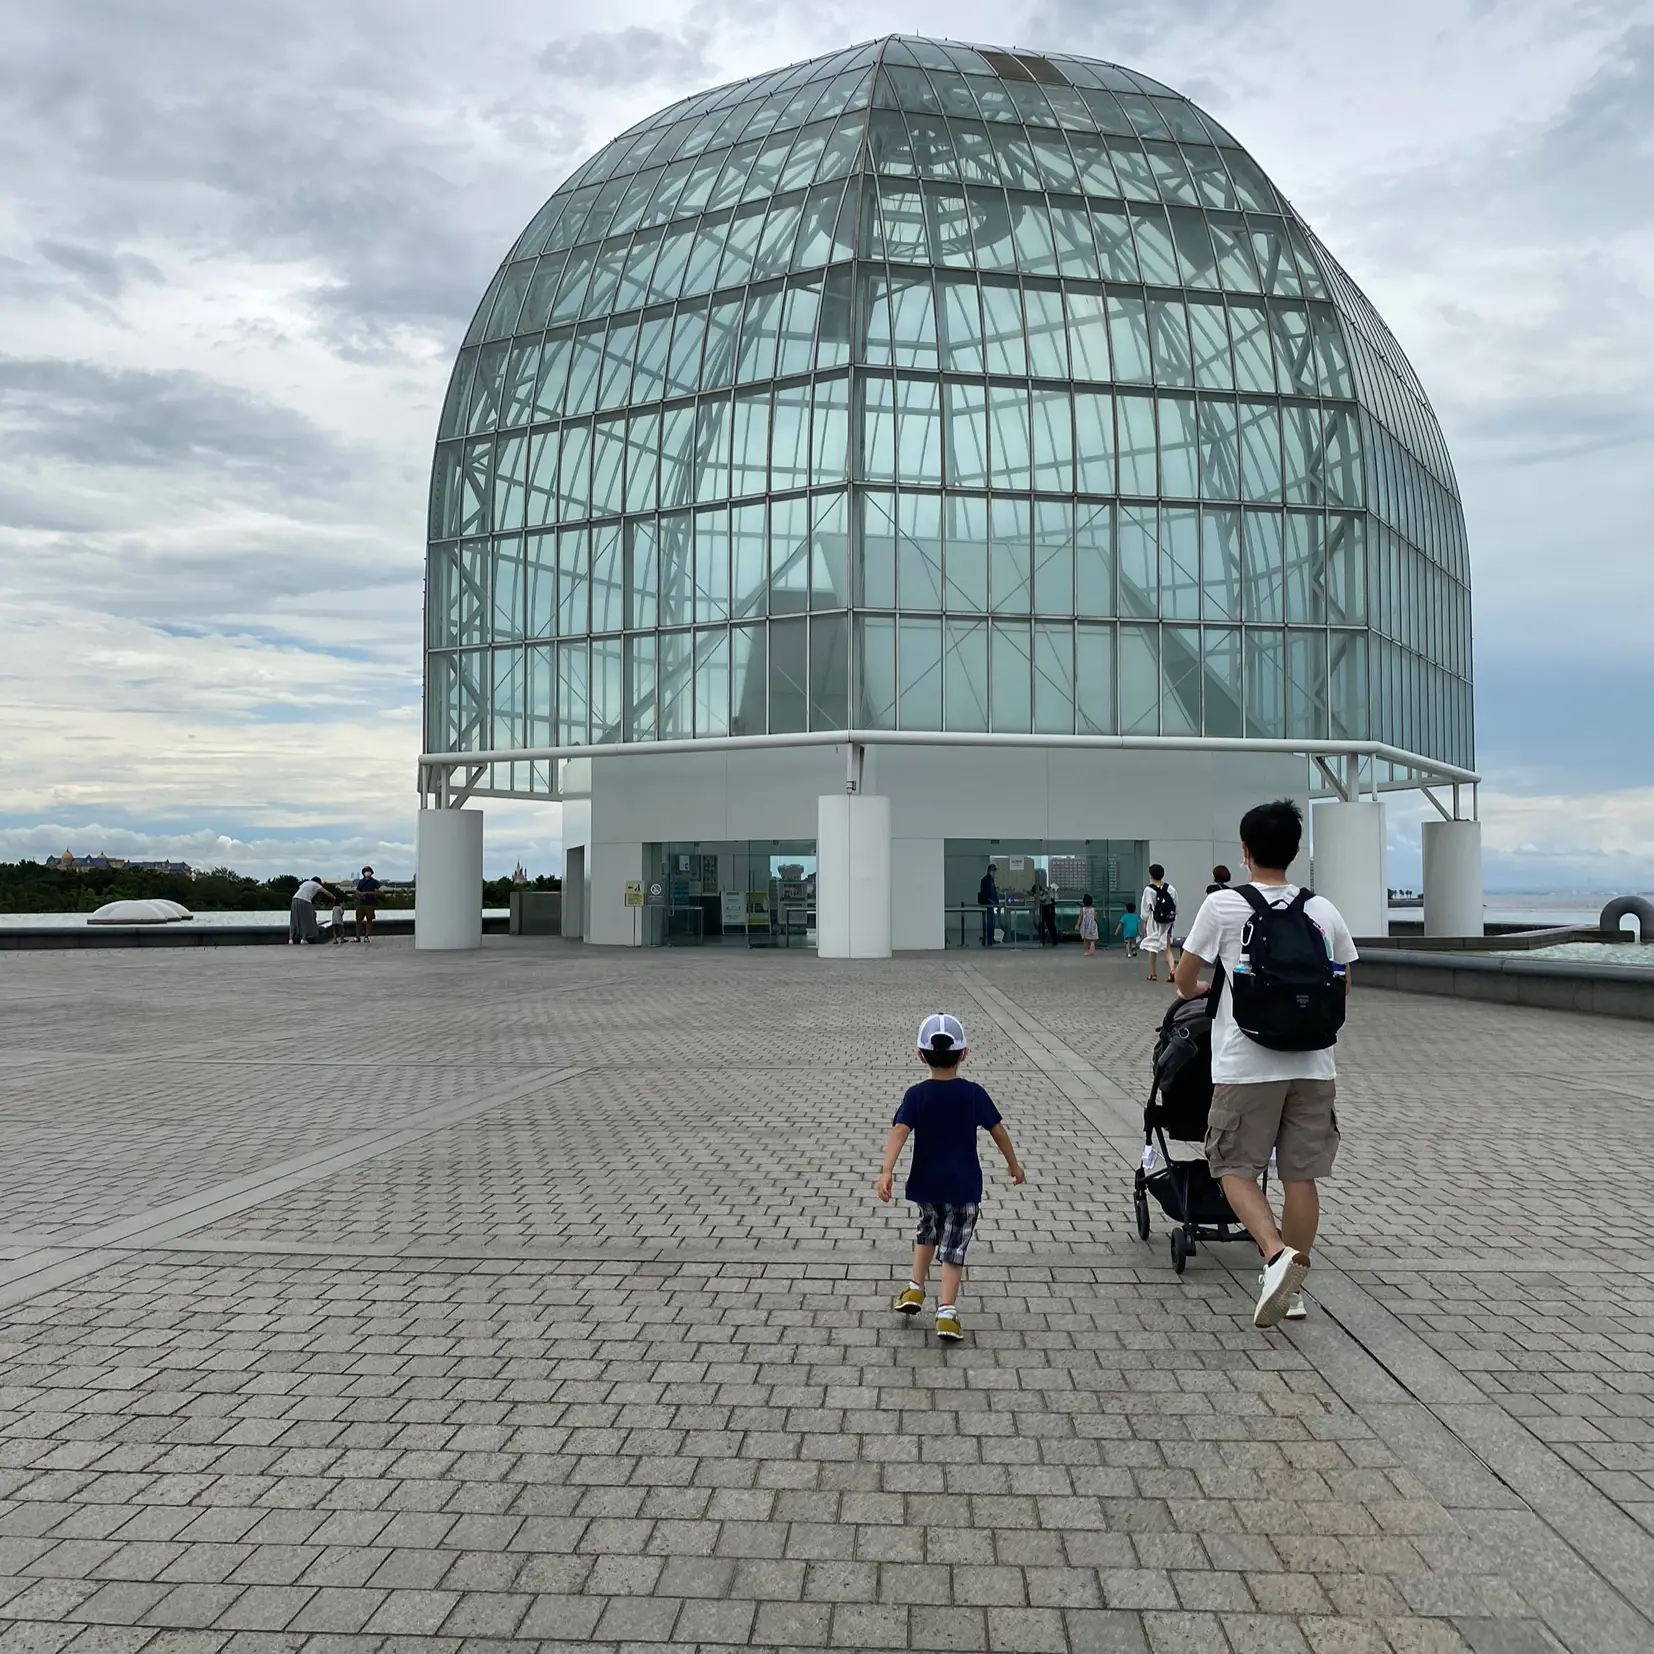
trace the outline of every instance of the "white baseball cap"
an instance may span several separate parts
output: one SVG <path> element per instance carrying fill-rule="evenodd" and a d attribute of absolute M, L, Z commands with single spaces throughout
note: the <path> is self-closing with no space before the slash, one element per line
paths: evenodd
<path fill-rule="evenodd" d="M 965 1031 L 960 1020 L 950 1014 L 938 1012 L 927 1016 L 919 1026 L 916 1045 L 919 1051 L 934 1051 L 936 1039 L 941 1036 L 948 1041 L 954 1051 L 962 1051 L 967 1045 Z"/>

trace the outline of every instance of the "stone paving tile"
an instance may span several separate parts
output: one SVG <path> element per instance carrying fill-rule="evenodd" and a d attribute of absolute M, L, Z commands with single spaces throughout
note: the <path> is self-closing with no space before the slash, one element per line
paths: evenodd
<path fill-rule="evenodd" d="M 457 966 L 390 943 L 382 949 L 15 957 L 0 962 L 0 1034 L 21 1081 L 0 1103 L 0 1210 L 11 1256 L 533 1073 L 579 1067 L 576 1077 L 294 1187 L 165 1245 L 118 1255 L 0 1309 L 0 1653 L 464 1654 L 563 1647 L 1095 1649 L 1513 1654 L 1654 1646 L 1654 1628 L 1449 1435 L 1444 1460 L 1397 1424 L 1406 1393 L 1329 1319 L 1267 1338 L 1250 1329 L 1245 1286 L 1205 1253 L 1182 1281 L 1130 1236 L 1127 1166 L 1159 991 L 1114 959 L 952 956 L 848 967 L 807 959 L 491 947 Z M 1547 1462 L 1654 1532 L 1649 1429 L 1653 1255 L 1635 1201 L 1654 1122 L 1654 1029 L 1363 993 L 1340 1048 L 1346 1153 L 1328 1193 L 1327 1256 L 1490 1406 L 1519 1421 Z M 906 1250 L 906 1212 L 876 1207 L 866 1190 L 890 1109 L 918 1071 L 906 1054 L 917 1009 L 955 1006 L 972 1029 L 972 1069 L 998 1096 L 1034 1174 L 1025 1190 L 991 1185 L 960 1349 L 943 1349 L 883 1307 Z M 312 1064 L 302 1031 L 322 1016 L 367 1030 L 343 1059 Z M 198 1035 L 170 1045 L 156 1033 L 183 1004 Z M 1630 1557 L 1622 1536 L 1579 1534 L 1587 1553 Z M 71 1013 L 89 994 L 110 1010 L 99 1025 Z"/>

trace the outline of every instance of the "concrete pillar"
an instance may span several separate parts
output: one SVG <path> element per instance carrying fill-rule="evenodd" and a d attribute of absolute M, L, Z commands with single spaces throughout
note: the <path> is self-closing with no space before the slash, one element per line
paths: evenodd
<path fill-rule="evenodd" d="M 565 843 L 564 858 L 562 916 L 562 934 L 565 939 L 584 939 L 586 932 L 586 902 L 588 886 L 586 861 L 587 846 L 570 846 Z"/>
<path fill-rule="evenodd" d="M 1424 935 L 1446 937 L 1482 937 L 1484 926 L 1480 822 L 1467 820 L 1426 820 L 1422 825 L 1424 920 Z"/>
<path fill-rule="evenodd" d="M 1339 909 L 1355 938 L 1388 936 L 1388 898 L 1386 880 L 1385 809 L 1381 803 L 1322 801 L 1312 804 L 1314 889 Z"/>
<path fill-rule="evenodd" d="M 479 947 L 482 933 L 483 813 L 477 809 L 420 809 L 416 826 L 416 890 L 415 945 L 417 949 L 473 949 Z"/>
<path fill-rule="evenodd" d="M 818 801 L 816 903 L 818 955 L 836 958 L 885 958 L 891 955 L 891 807 L 889 797 L 845 793 L 822 796 Z"/>

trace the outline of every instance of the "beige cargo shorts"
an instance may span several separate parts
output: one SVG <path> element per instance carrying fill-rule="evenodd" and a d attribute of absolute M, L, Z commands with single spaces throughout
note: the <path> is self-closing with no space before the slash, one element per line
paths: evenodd
<path fill-rule="evenodd" d="M 1214 1085 L 1204 1150 L 1213 1176 L 1244 1176 L 1255 1180 L 1263 1174 L 1273 1148 L 1281 1181 L 1304 1181 L 1321 1179 L 1331 1174 L 1340 1140 L 1335 1107 L 1336 1081 L 1320 1079 L 1294 1079 L 1255 1083 Z"/>

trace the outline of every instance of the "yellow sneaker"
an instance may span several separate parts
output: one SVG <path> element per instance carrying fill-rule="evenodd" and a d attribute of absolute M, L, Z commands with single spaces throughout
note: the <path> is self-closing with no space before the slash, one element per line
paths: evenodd
<path fill-rule="evenodd" d="M 948 1306 L 940 1309 L 936 1317 L 935 1328 L 938 1338 L 947 1341 L 960 1341 L 963 1336 L 963 1327 L 956 1308 Z"/>
<path fill-rule="evenodd" d="M 910 1286 L 902 1290 L 895 1299 L 893 1307 L 899 1313 L 910 1316 L 918 1313 L 923 1307 L 925 1296 L 923 1290 Z"/>

